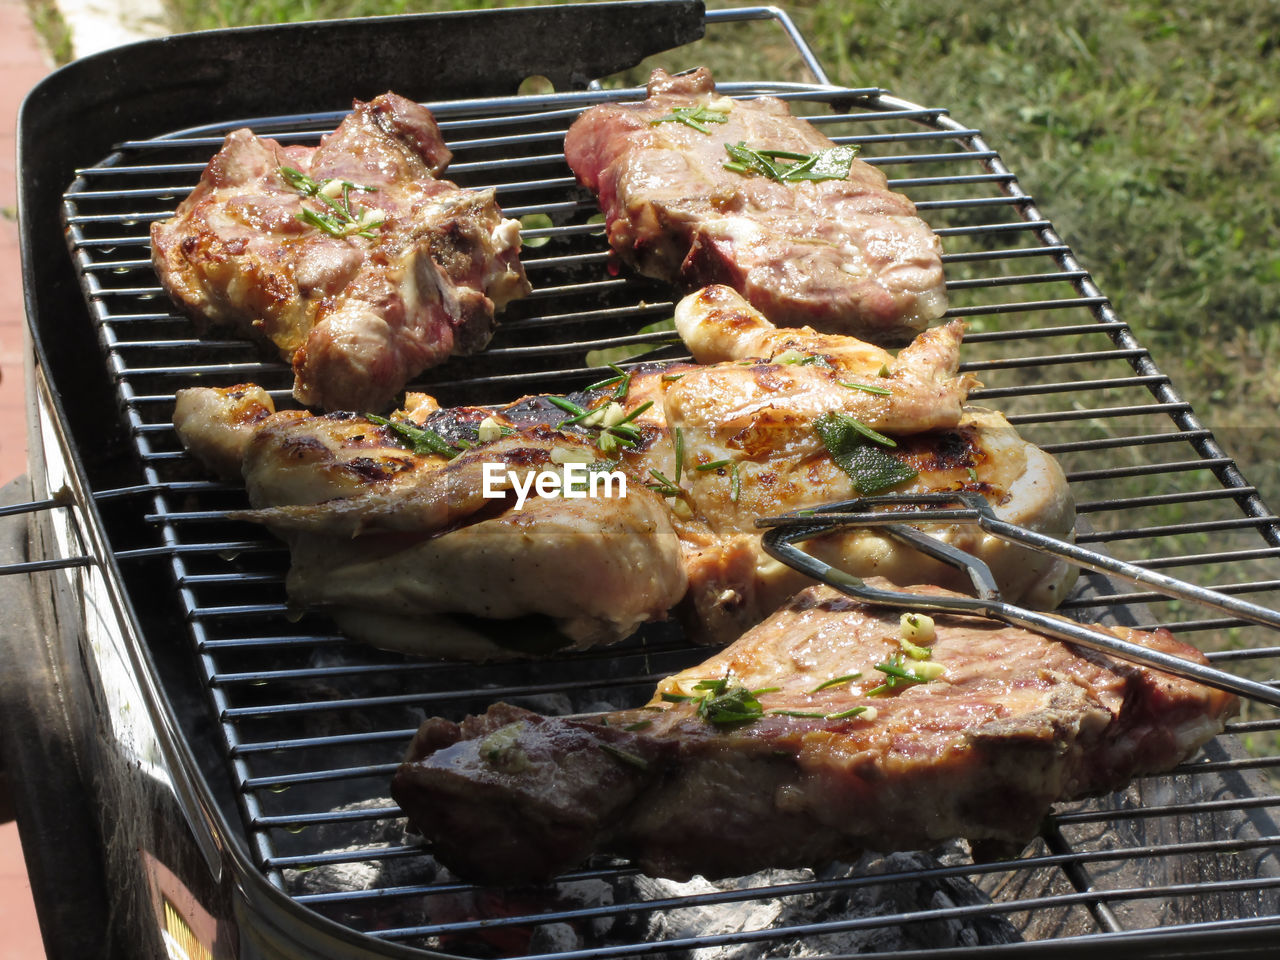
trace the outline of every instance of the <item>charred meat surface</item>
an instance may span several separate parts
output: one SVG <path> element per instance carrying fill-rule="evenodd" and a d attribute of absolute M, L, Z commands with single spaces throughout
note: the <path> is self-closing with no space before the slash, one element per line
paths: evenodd
<path fill-rule="evenodd" d="M 939 241 L 906 197 L 888 189 L 886 176 L 791 113 L 787 103 L 770 96 L 742 102 L 718 95 L 710 73 L 703 68 L 679 77 L 655 70 L 642 103 L 599 105 L 588 110 L 569 128 L 564 155 L 579 181 L 598 196 L 612 250 L 642 274 L 691 288 L 712 282 L 731 285 L 780 326 L 812 325 L 822 331 L 854 335 L 880 342 L 904 342 L 947 309 Z M 760 154 L 817 157 L 804 171 L 793 159 L 776 159 L 770 168 L 779 177 L 741 166 L 728 151 L 740 146 Z"/>
<path fill-rule="evenodd" d="M 496 312 L 531 290 L 519 260 L 519 223 L 502 217 L 492 190 L 464 190 L 438 177 L 452 157 L 429 110 L 388 92 L 367 103 L 357 101 L 351 114 L 316 147 L 285 146 L 242 129 L 230 134 L 174 217 L 151 226 L 153 261 L 163 287 L 179 307 L 201 325 L 226 326 L 243 336 L 268 340 L 295 369 L 294 395 L 302 403 L 327 409 L 385 409 L 410 378 L 452 355 L 482 350 L 493 333 Z"/>
<path fill-rule="evenodd" d="M 424 722 L 393 782 L 392 795 L 431 844 L 433 856 L 463 878 L 506 885 L 541 882 L 597 853 L 628 857 L 651 876 L 734 876 L 767 867 L 813 866 L 853 858 L 863 850 L 921 849 L 954 837 L 1015 850 L 1028 841 L 1054 802 L 1117 789 L 1138 775 L 1171 769 L 1219 731 L 1237 706 L 1231 695 L 982 618 L 939 616 L 925 637 L 919 615 L 909 631 L 899 611 L 868 607 L 821 585 L 805 589 L 767 621 L 703 664 L 663 680 L 646 707 L 578 718 L 546 717 L 502 703 L 459 724 L 437 717 Z M 1163 630 L 1147 633 L 1111 627 L 1133 642 L 1202 663 L 1202 655 Z"/>

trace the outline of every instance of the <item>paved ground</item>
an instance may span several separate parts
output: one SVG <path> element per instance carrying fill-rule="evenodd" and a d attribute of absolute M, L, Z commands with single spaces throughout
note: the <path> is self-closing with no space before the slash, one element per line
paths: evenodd
<path fill-rule="evenodd" d="M 15 156 L 17 111 L 24 96 L 51 68 L 39 44 L 22 0 L 0 0 L 0 485 L 26 471 L 25 418 L 23 408 L 23 369 L 25 316 L 23 307 L 16 218 Z M 39 960 L 44 954 L 15 823 L 0 825 L 0 960 Z"/>

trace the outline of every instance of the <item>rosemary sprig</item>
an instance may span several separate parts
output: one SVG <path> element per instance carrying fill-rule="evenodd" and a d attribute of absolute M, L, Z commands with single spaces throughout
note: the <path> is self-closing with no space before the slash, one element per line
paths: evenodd
<path fill-rule="evenodd" d="M 859 390 L 871 394 L 883 396 L 887 396 L 891 395 L 891 391 L 886 388 L 864 384 L 852 381 L 838 381 L 840 385 L 850 389 Z"/>
<path fill-rule="evenodd" d="M 641 770 L 648 770 L 649 764 L 647 760 L 635 754 L 608 743 L 603 742 L 598 745 L 605 753 L 626 764 Z"/>
<path fill-rule="evenodd" d="M 814 365 L 830 368 L 833 366 L 825 355 L 817 354 L 806 354 L 794 349 L 784 351 L 773 358 L 772 362 L 785 365 L 809 366 Z"/>
<path fill-rule="evenodd" d="M 651 476 L 655 478 L 657 484 L 646 484 L 646 486 L 658 493 L 663 497 L 678 497 L 682 496 L 684 492 L 679 485 L 668 478 L 658 470 L 651 468 L 649 472 Z"/>
<path fill-rule="evenodd" d="M 584 388 L 584 392 L 591 392 L 609 386 L 616 386 L 610 398 L 618 402 L 625 398 L 630 388 L 632 373 L 624 370 L 616 364 L 611 363 L 607 365 L 615 372 L 615 376 L 599 381 Z"/>
<path fill-rule="evenodd" d="M 814 181 L 847 179 L 858 150 L 857 146 L 839 145 L 811 154 L 806 154 L 790 151 L 748 147 L 743 140 L 735 144 L 724 144 L 731 161 L 724 164 L 725 169 L 738 173 L 760 175 L 781 183 L 790 183 L 805 180 Z"/>
<path fill-rule="evenodd" d="M 402 421 L 393 421 L 369 413 L 366 418 L 376 424 L 390 428 L 395 439 L 418 455 L 439 455 L 451 459 L 459 455 L 462 450 L 449 443 L 446 439 L 433 430 Z"/>
<path fill-rule="evenodd" d="M 793 718 L 832 720 L 847 719 L 860 715 L 869 709 L 865 706 L 857 706 L 843 711 L 827 713 L 814 711 L 807 711 L 776 709 L 767 711 L 768 715 L 795 717 Z"/>
<path fill-rule="evenodd" d="M 318 181 L 290 166 L 280 166 L 278 171 L 289 186 L 307 198 L 315 199 L 328 207 L 330 212 L 318 211 L 304 206 L 296 219 L 338 238 L 353 235 L 374 239 L 378 235 L 374 232 L 385 223 L 385 218 L 375 219 L 381 212 L 351 205 L 351 191 L 377 192 L 377 188 L 335 178 Z"/>
<path fill-rule="evenodd" d="M 547 401 L 572 415 L 558 423 L 557 429 L 578 425 L 599 431 L 596 437 L 596 444 L 602 453 L 609 454 L 615 452 L 618 446 L 634 446 L 641 438 L 641 432 L 630 422 L 654 405 L 650 399 L 639 405 L 629 413 L 612 423 L 600 422 L 608 405 L 616 405 L 617 400 L 611 400 L 605 405 L 592 408 L 586 408 L 564 397 L 548 396 Z"/>
<path fill-rule="evenodd" d="M 730 500 L 734 503 L 738 502 L 741 490 L 741 481 L 738 462 L 731 459 L 723 459 L 695 466 L 695 470 L 702 472 L 727 468 L 730 473 Z"/>
<path fill-rule="evenodd" d="M 664 693 L 660 697 L 667 702 L 687 702 L 695 704 L 698 716 L 716 726 L 731 728 L 754 722 L 765 714 L 757 696 L 777 688 L 762 688 L 758 690 L 751 690 L 739 683 L 729 674 L 722 678 L 702 680 L 695 684 L 692 689 L 706 691 L 700 696 Z"/>
<path fill-rule="evenodd" d="M 695 107 L 677 107 L 669 114 L 650 121 L 650 125 L 654 126 L 667 122 L 677 122 L 708 135 L 711 131 L 704 123 L 727 123 L 728 111 L 712 108 L 705 104 L 700 104 Z"/>
<path fill-rule="evenodd" d="M 858 679 L 862 676 L 861 671 L 830 678 L 817 686 L 809 693 L 816 693 L 826 689 Z"/>
<path fill-rule="evenodd" d="M 942 675 L 945 671 L 942 665 L 931 661 L 909 664 L 904 658 L 903 654 L 899 651 L 887 662 L 875 665 L 875 669 L 887 675 L 885 682 L 867 691 L 866 696 L 881 696 L 902 688 L 928 682 Z"/>

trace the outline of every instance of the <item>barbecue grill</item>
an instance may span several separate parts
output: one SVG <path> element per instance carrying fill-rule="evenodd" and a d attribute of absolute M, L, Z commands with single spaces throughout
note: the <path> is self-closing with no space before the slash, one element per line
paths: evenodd
<path fill-rule="evenodd" d="M 493 186 L 507 215 L 524 219 L 525 261 L 535 292 L 509 309 L 489 351 L 432 369 L 415 383 L 445 403 L 501 403 L 531 392 L 564 393 L 607 376 L 606 363 L 681 357 L 669 329 L 672 290 L 612 269 L 592 199 L 576 186 L 560 152 L 565 128 L 587 105 L 640 98 L 646 56 L 673 71 L 697 65 L 702 32 L 746 20 L 789 37 L 802 80 L 719 77 L 725 94 L 781 96 L 840 143 L 853 143 L 913 200 L 943 240 L 952 315 L 970 320 L 963 365 L 985 381 L 972 400 L 993 406 L 1063 462 L 1079 506 L 1078 542 L 1275 608 L 1280 525 L 976 128 L 878 89 L 834 86 L 784 14 L 768 8 L 708 12 L 688 0 L 658 0 L 254 28 L 166 38 L 99 54 L 58 71 L 30 93 L 20 117 L 20 209 L 31 354 L 29 487 L 9 487 L 7 513 L 30 515 L 29 532 L 7 525 L 5 751 L 50 957 L 117 954 L 193 957 L 836 957 L 871 951 L 894 957 L 1076 956 L 1086 949 L 1135 956 L 1270 954 L 1280 927 L 1279 796 L 1265 776 L 1277 759 L 1247 755 L 1240 738 L 1269 736 L 1280 722 L 1253 705 L 1196 759 L 1112 796 L 1059 806 L 1021 857 L 986 860 L 959 843 L 916 854 L 874 855 L 822 872 L 771 872 L 721 884 L 655 882 L 622 862 L 599 859 L 543 890 L 502 891 L 465 885 L 439 870 L 389 799 L 388 780 L 422 717 L 480 712 L 498 698 L 554 713 L 627 706 L 646 700 L 655 679 L 703 659 L 671 625 L 656 625 L 619 646 L 543 662 L 478 666 L 421 662 L 348 642 L 322 613 L 292 611 L 284 599 L 285 546 L 225 513 L 246 504 L 241 488 L 210 480 L 179 447 L 170 422 L 177 388 L 256 381 L 287 406 L 292 372 L 242 340 L 197 338 L 160 290 L 149 260 L 148 224 L 169 215 L 230 130 L 243 126 L 290 143 L 311 143 L 340 120 L 351 100 L 393 89 L 431 107 L 456 158 L 448 175 L 464 186 Z M 1090 574 L 1062 608 L 1072 617 L 1167 627 L 1207 649 L 1214 664 L 1263 681 L 1280 676 L 1275 633 Z M 557 93 L 521 94 L 528 76 L 547 77 Z"/>

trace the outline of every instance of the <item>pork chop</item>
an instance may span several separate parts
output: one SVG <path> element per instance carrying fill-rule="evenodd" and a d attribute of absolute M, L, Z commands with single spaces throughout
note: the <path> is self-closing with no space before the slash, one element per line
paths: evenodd
<path fill-rule="evenodd" d="M 1226 693 L 978 617 L 938 616 L 931 638 L 905 625 L 899 611 L 870 607 L 820 585 L 804 590 L 766 621 L 705 663 L 663 680 L 645 707 L 579 718 L 546 717 L 502 703 L 459 723 L 436 717 L 423 723 L 393 781 L 392 795 L 429 842 L 433 856 L 464 879 L 507 885 L 541 882 L 599 852 L 630 858 L 644 873 L 676 879 L 738 875 L 769 867 L 817 866 L 870 850 L 923 849 L 952 837 L 1020 849 L 1055 802 L 1118 789 L 1135 776 L 1170 769 L 1222 729 L 1237 701 Z M 1130 641 L 1201 663 L 1204 656 L 1163 630 L 1148 633 L 1112 628 Z"/>
<path fill-rule="evenodd" d="M 300 402 L 328 409 L 384 410 L 412 376 L 450 356 L 482 350 L 493 333 L 496 312 L 531 289 L 519 260 L 519 223 L 502 217 L 492 190 L 463 190 L 438 176 L 452 157 L 429 110 L 396 94 L 386 93 L 367 103 L 357 101 L 351 114 L 316 147 L 286 146 L 243 129 L 232 132 L 172 218 L 151 225 L 153 260 L 160 282 L 178 306 L 203 326 L 226 326 L 242 336 L 267 340 L 295 370 L 294 395 Z"/>
<path fill-rule="evenodd" d="M 876 167 L 852 157 L 852 147 L 839 147 L 805 120 L 792 116 L 786 103 L 770 96 L 741 102 L 717 94 L 711 74 L 704 68 L 674 77 L 659 69 L 652 74 L 645 102 L 593 106 L 572 125 L 565 139 L 565 158 L 581 183 L 598 196 L 612 249 L 640 273 L 690 288 L 715 282 L 732 286 L 778 325 L 811 325 L 822 331 L 849 334 L 880 342 L 903 342 L 945 311 L 946 301 L 939 241 L 906 197 L 888 189 L 886 177 Z M 789 169 L 780 179 L 736 166 L 729 150 L 737 148 L 841 159 L 841 166 L 822 179 Z"/>

